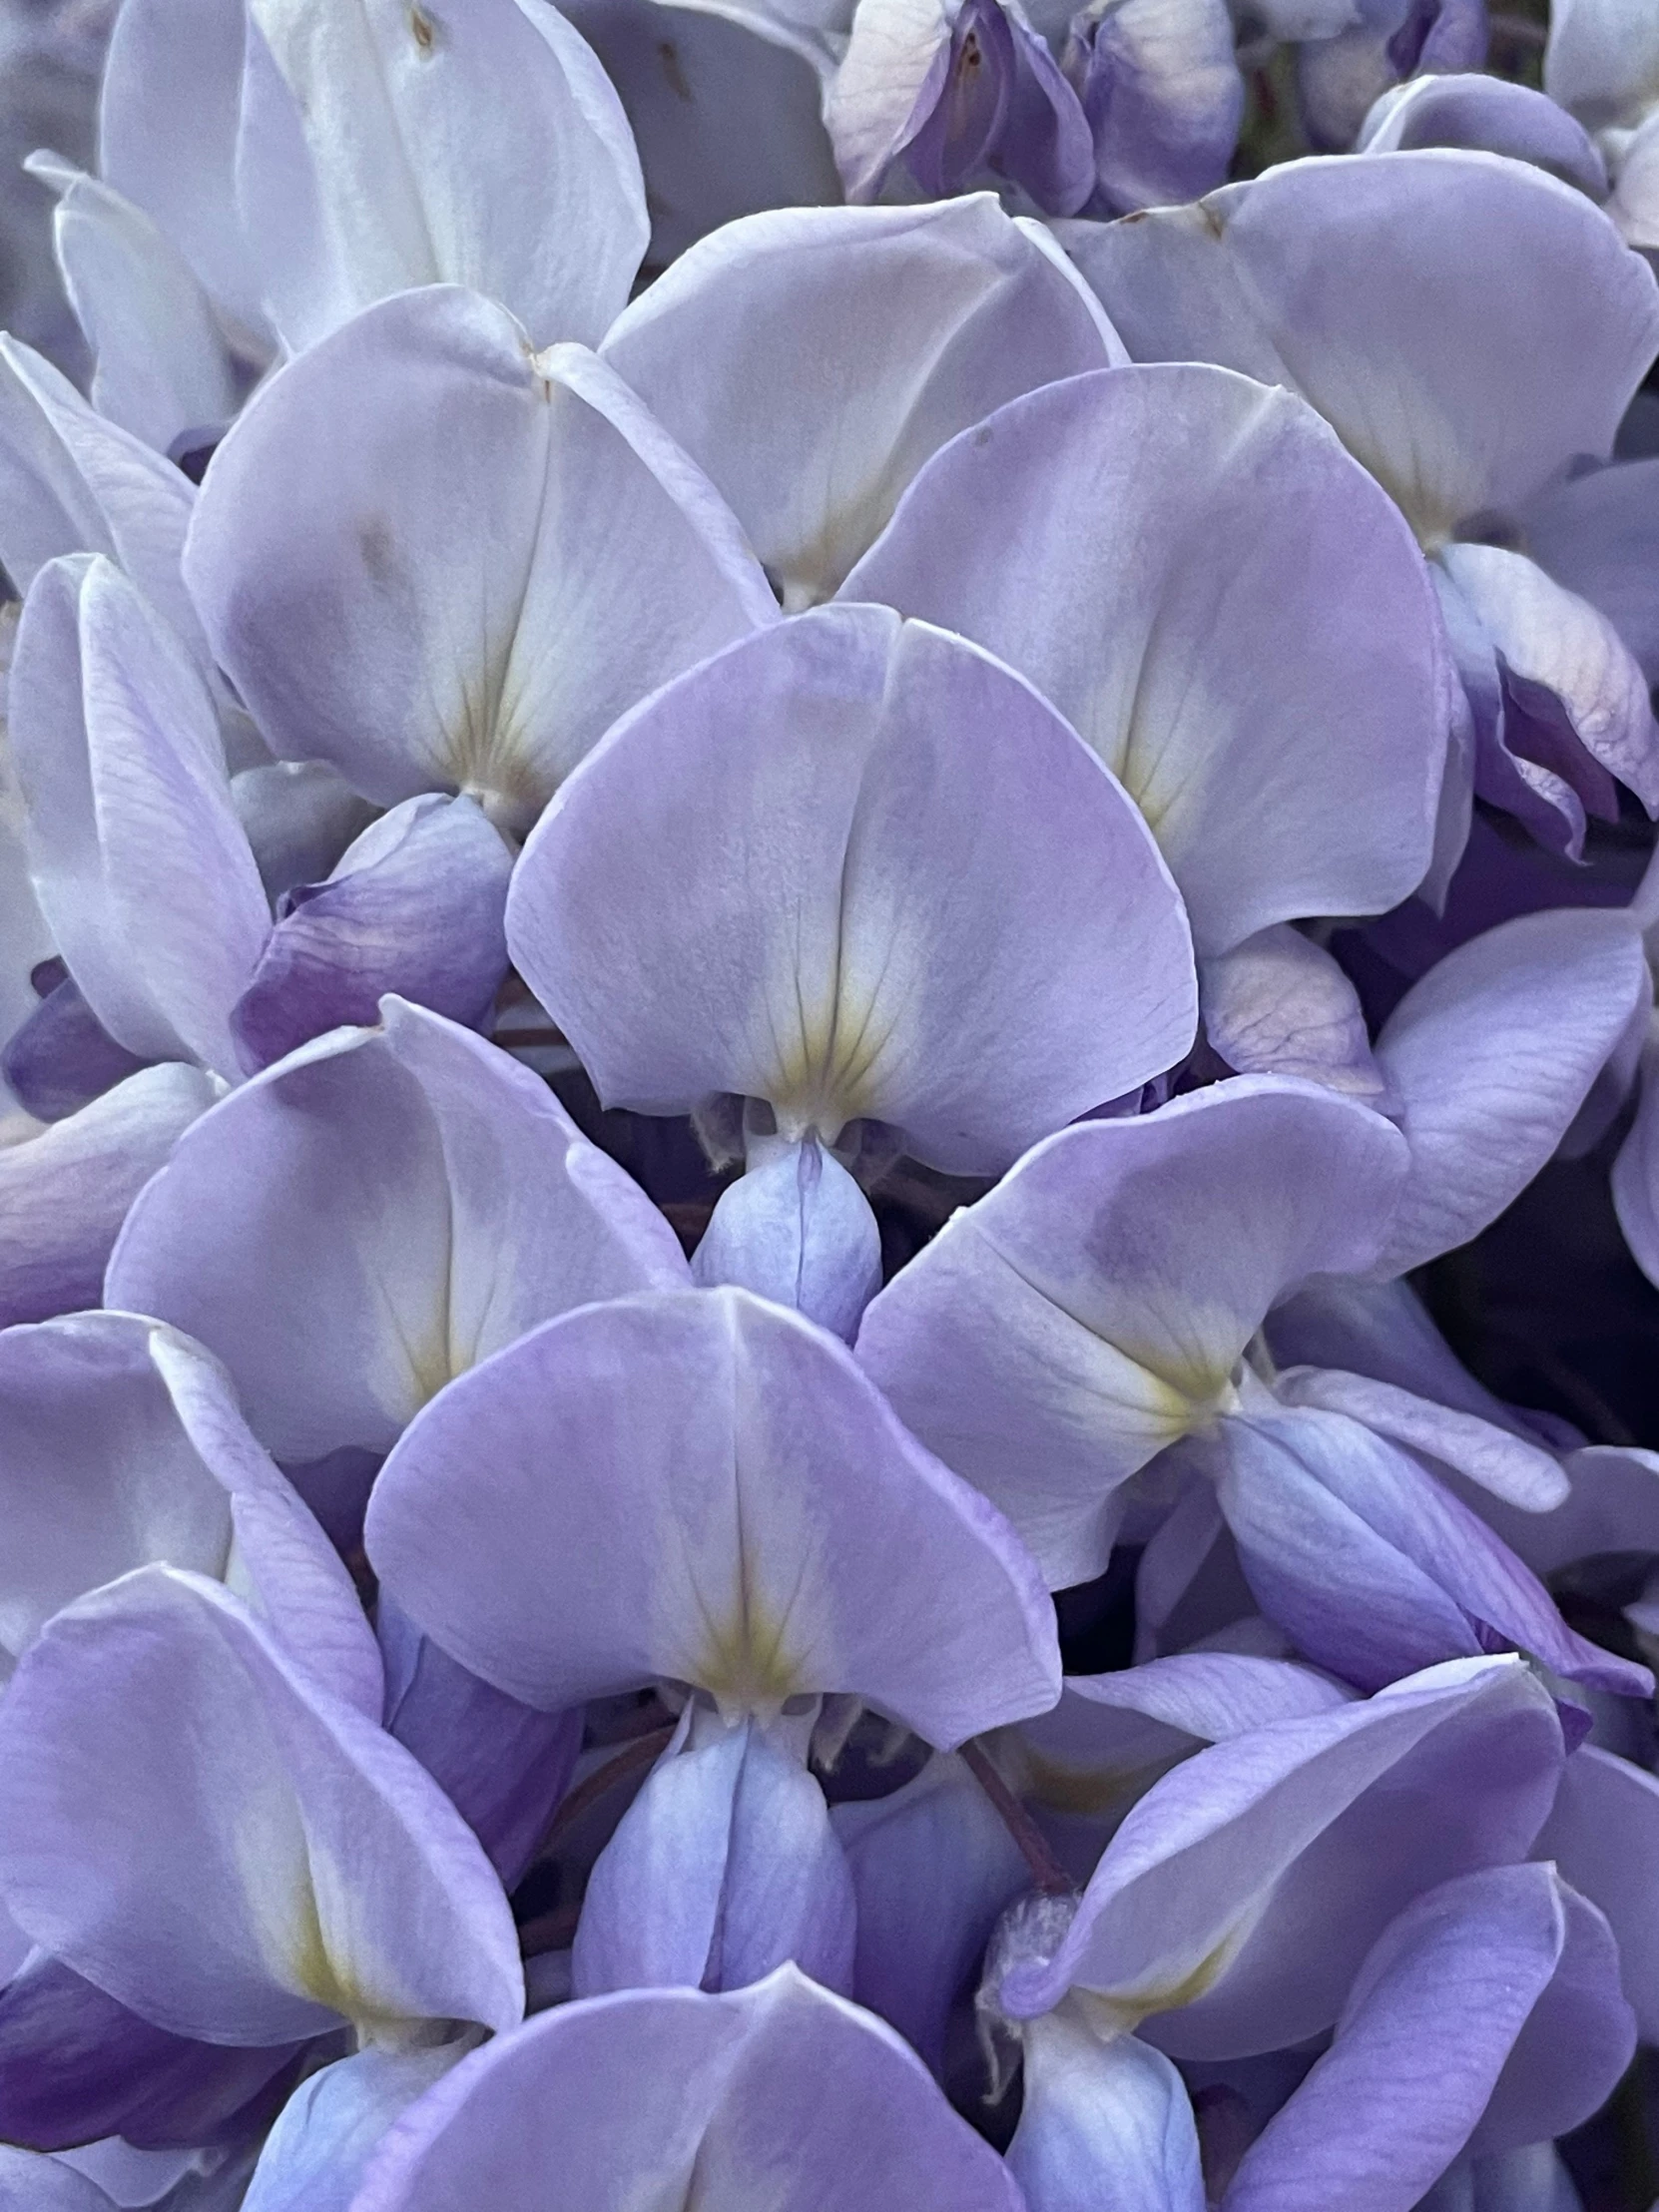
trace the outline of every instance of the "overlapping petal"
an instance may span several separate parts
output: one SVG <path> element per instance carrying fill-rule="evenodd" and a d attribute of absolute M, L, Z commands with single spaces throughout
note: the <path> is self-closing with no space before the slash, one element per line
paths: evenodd
<path fill-rule="evenodd" d="M 1195 991 L 1185 916 L 1151 839 L 1122 793 L 1045 701 L 999 663 L 957 638 L 875 607 L 835 606 L 786 622 L 697 669 L 622 722 L 548 812 L 522 858 L 509 896 L 508 931 L 517 966 L 580 1052 L 604 1101 L 660 1113 L 686 1110 L 721 1092 L 765 1100 L 782 1135 L 834 1141 L 854 1119 L 890 1124 L 916 1156 L 953 1172 L 997 1172 L 1037 1137 L 1172 1065 L 1192 1041 Z"/>

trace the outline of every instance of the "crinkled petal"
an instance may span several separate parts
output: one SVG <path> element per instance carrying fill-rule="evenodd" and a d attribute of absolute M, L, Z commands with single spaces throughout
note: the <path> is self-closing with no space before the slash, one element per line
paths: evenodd
<path fill-rule="evenodd" d="M 1240 1074 L 1282 1074 L 1301 1077 L 1385 1112 L 1391 1101 L 1372 1048 L 1357 990 L 1332 955 L 1288 924 L 1277 923 L 1248 937 L 1230 951 L 1200 961 L 1201 1012 L 1206 1040 L 1228 1067 Z"/>
<path fill-rule="evenodd" d="M 280 332 L 295 350 L 313 342 L 351 310 L 413 286 L 460 282 L 503 302 L 542 345 L 565 338 L 595 343 L 623 305 L 647 243 L 648 223 L 638 159 L 621 103 L 585 40 L 554 11 L 513 0 L 466 0 L 465 7 L 402 4 L 397 0 L 250 0 L 250 13 L 292 97 L 312 170 L 318 214 L 319 262 L 295 269 L 271 305 Z M 285 168 L 245 161 L 241 179 L 244 218 L 256 238 L 286 183 Z"/>

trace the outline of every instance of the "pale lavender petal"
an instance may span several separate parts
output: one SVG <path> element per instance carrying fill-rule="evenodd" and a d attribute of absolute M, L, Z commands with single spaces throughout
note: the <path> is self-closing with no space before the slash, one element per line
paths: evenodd
<path fill-rule="evenodd" d="M 243 71 L 245 10 L 240 0 L 124 0 L 111 39 L 102 87 L 99 126 L 101 175 L 117 190 L 148 213 L 181 250 L 210 293 L 253 326 L 262 319 L 257 258 L 243 230 L 235 192 L 235 148 Z"/>
<path fill-rule="evenodd" d="M 898 2029 L 936 2072 L 943 2069 L 948 2008 L 974 1969 L 1002 1910 L 1030 1886 L 1031 1870 L 979 1781 L 955 1755 L 939 1754 L 903 1788 L 878 1800 L 839 1803 L 832 1811 L 833 1828 L 844 1850 L 855 1894 L 857 1933 L 852 1994 Z"/>
<path fill-rule="evenodd" d="M 111 2212 L 111 2199 L 93 2182 L 49 2156 L 10 2146 L 0 2146 L 0 2212 Z"/>
<path fill-rule="evenodd" d="M 268 2136 L 241 2205 L 241 2212 L 348 2212 L 366 2168 L 391 2123 L 465 2055 L 465 2044 L 403 2050 L 366 2048 L 321 2069 L 296 2088 Z"/>
<path fill-rule="evenodd" d="M 470 0 L 464 9 L 409 7 L 386 0 L 319 6 L 312 0 L 251 0 L 250 14 L 283 78 L 299 117 L 320 214 L 321 262 L 271 303 L 281 334 L 296 351 L 320 338 L 343 313 L 414 286 L 461 282 L 505 303 L 542 346 L 558 338 L 596 342 L 627 296 L 649 235 L 643 183 L 622 105 L 585 40 L 555 12 L 510 0 Z M 288 170 L 244 160 L 240 180 L 244 218 L 256 238 L 268 220 L 281 221 Z"/>
<path fill-rule="evenodd" d="M 1007 2152 L 1008 2164 L 1032 2212 L 1203 2212 L 1206 2200 L 1192 2107 L 1180 2075 L 1167 2056 L 1128 2033 L 1100 2035 L 1067 2008 L 1027 2023 L 1022 2032 L 1024 2094 L 1020 2120 Z"/>
<path fill-rule="evenodd" d="M 64 1121 L 16 1138 L 0 1150 L 0 1319 L 6 1323 L 36 1321 L 98 1304 L 105 1270 L 125 1217 L 139 1192 L 168 1159 L 180 1135 L 213 1104 L 218 1086 L 197 1068 L 172 1063 L 135 1074 Z"/>
<path fill-rule="evenodd" d="M 1645 2043 L 1659 2037 L 1659 1930 L 1650 1907 L 1654 1881 L 1659 1878 L 1659 1784 L 1649 1772 L 1588 1743 L 1566 1764 L 1552 1811 L 1534 1846 L 1538 1858 L 1555 1862 L 1563 1876 L 1605 1915 L 1617 1941 L 1620 1975 Z"/>
<path fill-rule="evenodd" d="M 285 368 L 263 389 L 215 456 L 186 554 L 187 573 L 216 653 L 278 755 L 329 759 L 363 795 L 385 806 L 427 790 L 468 790 L 521 835 L 555 787 L 621 712 L 657 685 L 777 612 L 771 593 L 722 500 L 618 377 L 577 346 L 537 354 L 505 308 L 455 286 L 433 286 L 384 301 Z M 450 551 L 463 541 L 478 557 L 458 569 Z"/>
<path fill-rule="evenodd" d="M 1617 1694 L 1647 1696 L 1649 1674 L 1569 1631 L 1541 1583 L 1483 1522 L 1412 1459 L 1343 1413 L 1292 1409 L 1229 1421 L 1216 1444 L 1222 1505 L 1238 1541 L 1247 1578 L 1269 1614 L 1287 1628 L 1310 1658 L 1371 1689 L 1424 1664 L 1483 1648 L 1482 1629 L 1533 1653 L 1559 1673 Z"/>
<path fill-rule="evenodd" d="M 813 1138 L 803 1143 L 779 1147 L 722 1193 L 693 1260 L 693 1279 L 707 1288 L 733 1283 L 795 1309 L 849 1342 L 855 1336 L 860 1315 L 882 1283 L 879 1231 L 867 1200 L 846 1170 Z"/>
<path fill-rule="evenodd" d="M 1007 218 L 988 194 L 923 208 L 792 210 L 751 217 L 694 246 L 618 319 L 602 351 L 728 498 L 791 612 L 830 596 L 884 525 L 905 485 L 934 450 L 1020 391 L 1125 358 L 1102 314 L 1041 228 Z"/>
<path fill-rule="evenodd" d="M 1525 1850 L 1547 1811 L 1561 1769 L 1562 1740 L 1550 1698 L 1519 1660 L 1485 1659 L 1442 1665 L 1359 1705 L 1250 1732 L 1197 1754 L 1159 1781 L 1127 1815 L 1092 1878 L 1079 1913 L 1050 1961 L 1003 1975 L 1001 2002 L 1022 2017 L 1050 2008 L 1073 1982 L 1149 2013 L 1175 2000 L 1183 2007 L 1148 2023 L 1161 2046 L 1183 2056 L 1240 2055 L 1297 2041 L 1334 2022 L 1356 1967 L 1383 1927 L 1413 1897 L 1458 1873 L 1511 1859 Z M 1189 1985 L 1200 1969 L 1208 1988 Z"/>
<path fill-rule="evenodd" d="M 1595 788 L 1597 770 L 1626 784 L 1651 809 L 1659 805 L 1659 732 L 1650 707 L 1646 679 L 1609 619 L 1584 599 L 1554 583 L 1533 560 L 1494 545 L 1460 544 L 1445 547 L 1440 559 L 1499 657 L 1504 697 L 1504 740 L 1510 751 L 1539 761 L 1568 781 L 1589 811 L 1605 813 Z"/>
<path fill-rule="evenodd" d="M 217 430 L 228 424 L 240 406 L 242 378 L 208 297 L 179 250 L 143 211 L 105 183 L 48 157 L 33 157 L 33 172 L 60 194 L 53 233 L 65 286 L 96 361 L 89 395 L 98 413 L 165 455 L 184 434 Z"/>
<path fill-rule="evenodd" d="M 1545 89 L 1550 97 L 1597 129 L 1610 124 L 1636 125 L 1659 83 L 1659 26 L 1625 0 L 1562 0 L 1552 11 L 1544 64 Z"/>
<path fill-rule="evenodd" d="M 1556 1456 L 1537 1443 L 1468 1411 L 1455 1409 L 1384 1381 L 1321 1367 L 1281 1371 L 1275 1392 L 1287 1403 L 1313 1406 L 1349 1414 L 1372 1430 L 1457 1471 L 1504 1502 L 1527 1511 L 1545 1513 L 1565 1502 L 1571 1486 Z"/>
<path fill-rule="evenodd" d="M 1378 1039 L 1377 1057 L 1397 1098 L 1411 1158 L 1410 1174 L 1375 1274 L 1395 1276 L 1471 1238 L 1497 1217 L 1551 1156 L 1650 984 L 1632 925 L 1620 913 L 1562 908 L 1508 921 L 1448 953 L 1400 1002 Z"/>
<path fill-rule="evenodd" d="M 164 1386 L 179 1429 L 228 1498 L 233 1540 L 221 1577 L 246 1601 L 277 1641 L 334 1694 L 374 1722 L 380 1719 L 385 1683 L 379 1653 L 354 1585 L 338 1553 L 306 1506 L 250 1431 L 225 1369 L 196 1343 L 173 1330 L 142 1323 L 147 1359 Z M 150 1546 L 143 1555 L 186 1566 L 198 1563 Z"/>
<path fill-rule="evenodd" d="M 1234 1369 L 1276 1300 L 1308 1275 L 1363 1267 L 1381 1235 L 1404 1164 L 1399 1137 L 1380 1116 L 1308 1083 L 1252 1076 L 1206 1089 L 1142 1117 L 1082 1124 L 1038 1146 L 990 1196 L 953 1219 L 873 1302 L 860 1327 L 857 1357 L 916 1434 L 1009 1514 L 1057 1588 L 1101 1572 L 1116 1522 L 1112 1491 L 1161 1449 L 1235 1401 Z"/>
<path fill-rule="evenodd" d="M 795 1694 L 853 1692 L 941 1746 L 1052 1705 L 1060 1690 L 1051 1611 L 1032 1565 L 994 1510 L 914 1442 L 832 1337 L 740 1290 L 646 1295 L 582 1310 L 541 1328 L 443 1391 L 399 1440 L 370 1499 L 366 1545 L 382 1582 L 412 1617 L 464 1664 L 516 1697 L 551 1709 L 665 1677 L 704 1689 L 732 1713 L 775 1713 Z"/>
<path fill-rule="evenodd" d="M 49 565 L 32 591 L 8 694 L 15 762 L 37 894 L 71 970 L 106 1029 L 146 1059 L 193 1058 L 223 1074 L 235 1074 L 238 1063 L 227 1019 L 270 934 L 270 912 L 251 850 L 233 805 L 215 707 L 199 669 L 177 636 L 123 572 L 99 556 Z"/>
<path fill-rule="evenodd" d="M 1206 1040 L 1228 1067 L 1240 1074 L 1275 1073 L 1302 1077 L 1386 1112 L 1391 1100 L 1374 1056 L 1357 990 L 1330 953 L 1285 923 L 1276 923 L 1246 939 L 1230 951 L 1200 961 L 1201 1013 Z"/>
<path fill-rule="evenodd" d="M 375 810 L 356 795 L 330 763 L 278 761 L 246 769 L 232 777 L 232 797 L 252 847 L 268 894 L 274 902 L 294 885 L 317 883 L 333 869 L 352 840 L 370 826 Z"/>
<path fill-rule="evenodd" d="M 1606 165 L 1586 131 L 1556 101 L 1526 85 L 1475 72 L 1416 75 L 1380 99 L 1366 118 L 1355 151 L 1378 154 L 1429 147 L 1460 147 L 1528 161 L 1576 187 L 1599 204 L 1608 190 Z"/>
<path fill-rule="evenodd" d="M 639 147 L 653 231 L 648 261 L 666 269 L 695 241 L 728 222 L 765 210 L 835 204 L 842 192 L 822 115 L 821 74 L 804 41 L 786 41 L 748 24 L 737 10 L 716 14 L 689 7 L 664 8 L 661 0 L 575 0 L 562 11 L 591 44 L 620 96 Z M 672 68 L 662 55 L 665 42 L 673 51 Z"/>
<path fill-rule="evenodd" d="M 1331 2049 L 1249 2150 L 1224 2200 L 1229 2212 L 1297 2212 L 1338 2202 L 1359 2212 L 1407 2212 L 1469 2140 L 1516 2044 L 1555 1973 L 1567 1943 L 1567 1900 L 1550 1869 L 1508 1867 L 1469 1874 L 1415 1901 L 1382 1936 L 1360 1969 Z M 1572 2070 L 1602 2079 L 1601 2095 L 1614 2084 L 1625 2059 L 1606 2077 L 1587 2055 Z"/>
<path fill-rule="evenodd" d="M 226 1571 L 232 1539 L 232 1509 L 225 1489 L 195 1449 L 149 1352 L 153 1324 L 131 1316 L 88 1314 L 0 1332 L 0 1491 L 8 1538 L 0 1605 L 0 1665 L 7 1671 L 60 1606 L 148 1561 L 160 1560 L 218 1577 Z"/>
<path fill-rule="evenodd" d="M 1326 1712 L 1351 1702 L 1351 1693 L 1338 1682 L 1298 1663 L 1237 1653 L 1196 1652 L 1155 1659 L 1132 1668 L 1091 1677 L 1068 1676 L 1067 1692 L 1099 1707 L 1137 1712 L 1205 1742 L 1219 1742 L 1272 1722 Z"/>
<path fill-rule="evenodd" d="M 1621 1990 L 1621 1949 L 1603 1913 L 1562 1879 L 1556 1885 L 1565 1926 L 1557 1969 L 1521 2030 L 1468 2147 L 1474 2157 L 1498 2156 L 1544 2138 L 1567 2136 L 1588 2122 L 1607 2101 L 1636 2055 L 1637 2018 Z"/>
<path fill-rule="evenodd" d="M 852 1880 L 820 1785 L 791 1752 L 749 1721 L 664 1754 L 596 1862 L 585 1897 L 571 1961 L 575 1994 L 587 1997 L 629 1987 L 684 1985 L 715 1990 L 743 1988 L 791 1959 L 820 1984 L 846 1993 L 852 1984 L 855 1909 Z"/>
<path fill-rule="evenodd" d="M 1071 229 L 1065 243 L 1112 314 L 1134 359 L 1213 360 L 1302 391 L 1398 501 L 1425 544 L 1443 543 L 1461 521 L 1523 504 L 1583 454 L 1606 458 L 1623 411 L 1659 345 L 1659 289 L 1650 271 L 1585 196 L 1535 168 L 1483 154 L 1435 148 L 1377 160 L 1297 161 L 1220 191 L 1192 209 L 1157 210 L 1137 223 Z"/>
<path fill-rule="evenodd" d="M 503 2212 L 626 2212 L 648 2190 L 672 2203 L 693 2184 L 730 2212 L 1022 2212 L 1022 2198 L 999 2157 L 950 2108 L 912 2052 L 882 2023 L 785 1967 L 750 1989 L 717 1995 L 691 1990 L 636 1991 L 560 2007 L 465 2060 L 393 2129 L 358 2198 L 354 2212 L 429 2212 L 460 2203 L 487 2203 Z M 640 2082 L 653 2084 L 648 2111 L 640 2108 Z"/>
<path fill-rule="evenodd" d="M 1619 1226 L 1634 1259 L 1650 1282 L 1659 1282 L 1659 1048 L 1651 1040 L 1643 1054 L 1640 1090 L 1635 1115 L 1616 1156 L 1611 1173 L 1611 1191 Z"/>
<path fill-rule="evenodd" d="M 181 556 L 196 497 L 194 488 L 177 468 L 130 433 L 104 420 L 48 362 L 10 337 L 0 336 L 0 556 L 18 589 L 25 592 L 47 561 L 71 553 L 101 553 L 117 561 L 194 649 L 200 649 L 200 629 L 180 574 Z"/>
<path fill-rule="evenodd" d="M 1656 512 L 1659 508 L 1659 457 L 1617 463 L 1579 474 L 1529 505 L 1523 517 L 1524 550 L 1561 586 L 1597 607 L 1610 621 L 1649 679 L 1659 678 L 1659 593 L 1654 586 Z"/>
<path fill-rule="evenodd" d="M 1073 379 L 1020 398 L 934 456 L 843 591 L 963 632 L 1019 669 L 1063 712 L 1140 805 L 1185 894 L 1201 952 L 1221 953 L 1270 923 L 1309 914 L 1378 912 L 1415 890 L 1428 866 L 1444 757 L 1449 681 L 1426 569 L 1397 513 L 1296 399 L 1206 366 L 1154 366 Z"/>
<path fill-rule="evenodd" d="M 362 2023 L 458 2018 L 506 2028 L 520 2016 L 523 1998 L 517 1944 L 505 1899 L 474 1838 L 410 1755 L 294 1667 L 217 1584 L 150 1566 L 60 1612 L 25 1657 L 0 1704 L 0 1738 L 9 1786 L 0 1821 L 0 1882 L 13 1915 L 44 1947 L 162 2028 L 239 2043 L 269 2043 L 336 2028 L 342 2016 Z"/>
<path fill-rule="evenodd" d="M 1099 195 L 1109 213 L 1188 202 L 1223 183 L 1236 145 L 1245 102 L 1245 86 L 1235 54 L 1234 22 L 1223 0 L 1128 0 L 1093 17 L 1081 11 L 1066 61 L 1093 132 Z"/>
<path fill-rule="evenodd" d="M 508 900 L 508 936 L 518 968 L 576 1048 L 605 1103 L 671 1113 L 725 1091 L 770 1102 L 782 1136 L 835 1139 L 846 1122 L 871 1117 L 898 1129 L 914 1155 L 950 1172 L 996 1173 L 1040 1136 L 1174 1064 L 1191 1044 L 1195 998 L 1185 917 L 1150 835 L 1121 791 L 1048 704 L 1010 671 L 958 638 L 876 607 L 835 605 L 757 634 L 666 688 L 618 726 L 545 814 L 519 864 Z"/>
<path fill-rule="evenodd" d="M 376 1629 L 385 1663 L 385 1726 L 427 1769 L 479 1838 L 507 1889 L 517 1884 L 532 1861 L 552 1815 L 571 1782 L 581 1748 L 584 1716 L 578 1707 L 550 1714 L 511 1699 L 459 1665 L 408 1621 L 387 1593 L 380 1593 L 376 1606 Z"/>
<path fill-rule="evenodd" d="M 428 1012 L 388 998 L 379 1027 L 322 1038 L 233 1094 L 135 1206 L 111 1263 L 105 1301 L 172 1321 L 214 1351 L 234 1376 L 256 1434 L 281 1461 L 306 1464 L 348 1445 L 383 1452 L 410 1416 L 453 1376 L 554 1314 L 591 1300 L 688 1281 L 685 1262 L 669 1225 L 619 1167 L 581 1138 L 547 1086 L 497 1048 Z"/>
<path fill-rule="evenodd" d="M 1331 1275 L 1310 1282 L 1271 1313 L 1265 1329 L 1274 1358 L 1284 1366 L 1307 1365 L 1369 1376 L 1531 1441 L 1572 1441 L 1577 1431 L 1560 1431 L 1503 1403 L 1463 1367 L 1407 1282 L 1400 1278 L 1382 1283 Z"/>
<path fill-rule="evenodd" d="M 66 975 L 48 991 L 0 1051 L 0 1075 L 25 1113 L 44 1122 L 63 1120 L 148 1064 L 116 1041 L 102 1025 L 72 977 Z"/>

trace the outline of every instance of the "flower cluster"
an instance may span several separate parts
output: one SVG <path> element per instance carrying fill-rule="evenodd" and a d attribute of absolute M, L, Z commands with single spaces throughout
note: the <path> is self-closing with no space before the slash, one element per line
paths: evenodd
<path fill-rule="evenodd" d="M 1633 1259 L 1659 1285 L 1659 1043 L 1650 1050 L 1659 769 L 1659 0 L 1567 0 L 1550 27 L 1541 88 L 1489 73 L 1482 0 L 121 0 L 103 64 L 95 162 L 32 154 L 63 292 L 20 264 L 0 369 L 6 736 L 0 902 L 0 2205 L 12 2212 L 1564 2212 L 1579 2201 L 1555 2144 L 1594 2116 L 1659 2027 L 1659 1794 L 1647 1653 L 1659 1647 L 1659 1456 L 1500 1399 L 1436 1329 L 1417 1272 L 1486 1232 L 1558 1154 L 1599 1161 Z M 1236 150 L 1290 90 L 1311 152 L 1264 168 Z"/>

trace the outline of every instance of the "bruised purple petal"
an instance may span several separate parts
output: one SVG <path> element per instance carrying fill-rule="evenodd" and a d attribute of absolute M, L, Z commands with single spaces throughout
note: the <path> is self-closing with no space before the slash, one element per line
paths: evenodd
<path fill-rule="evenodd" d="M 1122 5 L 1083 9 L 1073 20 L 1063 61 L 1093 135 L 1098 203 L 1092 212 L 1111 214 L 1193 200 L 1224 183 L 1244 112 L 1245 86 L 1236 57 L 1232 18 L 1222 0 L 1124 0 Z"/>
<path fill-rule="evenodd" d="M 252 1072 L 332 1027 L 375 1022 L 381 996 L 390 992 L 468 1026 L 484 1021 L 509 964 L 502 925 L 513 855 L 473 801 L 428 795 L 405 802 L 356 837 L 325 882 L 291 887 L 278 902 L 276 925 L 248 985 L 232 1010 L 232 1027 Z"/>
<path fill-rule="evenodd" d="M 380 1595 L 375 1622 L 386 1665 L 385 1727 L 427 1769 L 479 1838 L 506 1887 L 511 1888 L 525 1872 L 552 1815 L 569 1786 L 581 1747 L 583 1717 L 577 1707 L 550 1714 L 513 1700 L 461 1666 L 409 1622 L 389 1595 Z"/>
<path fill-rule="evenodd" d="M 298 2056 L 298 2045 L 226 2047 L 169 2034 L 45 1953 L 38 1952 L 0 1991 L 0 2132 L 8 2139 L 46 2152 L 119 2134 L 139 2146 L 200 2145 L 252 2132 L 273 2113 L 283 2092 L 282 2076 Z"/>
<path fill-rule="evenodd" d="M 72 977 L 66 973 L 43 996 L 0 1052 L 0 1075 L 24 1110 L 43 1123 L 65 1119 L 148 1064 L 109 1035 Z"/>

